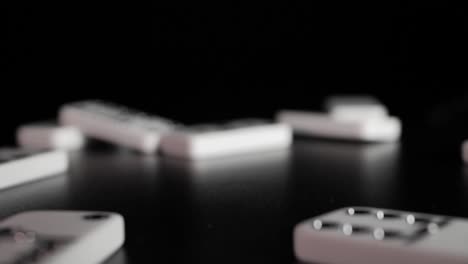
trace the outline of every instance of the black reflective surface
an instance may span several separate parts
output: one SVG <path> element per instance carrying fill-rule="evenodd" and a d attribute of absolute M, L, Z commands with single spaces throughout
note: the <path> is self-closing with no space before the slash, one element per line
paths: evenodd
<path fill-rule="evenodd" d="M 292 248 L 292 228 L 300 221 L 344 206 L 370 206 L 468 217 L 468 172 L 459 159 L 417 150 L 420 145 L 386 144 L 362 144 L 297 138 L 291 150 L 256 154 L 199 162 L 191 162 L 154 156 L 146 156 L 117 148 L 105 147 L 93 148 L 71 154 L 72 167 L 67 174 L 42 181 L 5 190 L 0 192 L 0 218 L 26 210 L 44 209 L 102 210 L 115 211 L 124 215 L 126 220 L 127 236 L 125 246 L 106 263 L 113 264 L 136 263 L 295 263 Z"/>

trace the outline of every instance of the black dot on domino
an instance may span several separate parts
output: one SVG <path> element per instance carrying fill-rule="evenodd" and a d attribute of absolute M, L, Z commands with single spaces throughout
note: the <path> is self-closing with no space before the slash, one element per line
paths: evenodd
<path fill-rule="evenodd" d="M 109 217 L 109 215 L 105 214 L 101 214 L 97 213 L 95 214 L 90 214 L 83 216 L 83 219 L 91 221 L 96 221 L 105 219 Z"/>
<path fill-rule="evenodd" d="M 348 223 L 342 225 L 342 231 L 346 236 L 361 234 L 370 233 L 371 230 L 369 228 L 361 226 L 352 225 Z"/>
<path fill-rule="evenodd" d="M 406 216 L 406 222 L 411 225 L 416 224 L 427 224 L 433 221 L 429 218 L 425 217 L 416 216 L 412 214 L 410 214 Z"/>
<path fill-rule="evenodd" d="M 398 231 L 386 230 L 382 228 L 376 228 L 375 230 L 374 228 L 373 235 L 374 239 L 379 240 L 385 240 L 397 238 L 401 237 L 401 235 Z"/>
<path fill-rule="evenodd" d="M 315 230 L 330 229 L 334 229 L 339 227 L 339 224 L 335 222 L 328 221 L 324 221 L 316 219 L 316 220 L 313 221 L 312 225 Z"/>
<path fill-rule="evenodd" d="M 348 208 L 346 213 L 351 216 L 360 215 L 367 215 L 371 213 L 371 211 L 370 210 L 362 209 Z"/>
<path fill-rule="evenodd" d="M 0 228 L 0 237 L 11 236 L 11 235 L 13 232 L 14 231 L 10 228 L 6 227 L 4 228 Z"/>
<path fill-rule="evenodd" d="M 385 212 L 382 210 L 378 210 L 375 215 L 376 215 L 377 219 L 382 220 L 396 219 L 401 217 L 400 215 L 395 213 Z"/>

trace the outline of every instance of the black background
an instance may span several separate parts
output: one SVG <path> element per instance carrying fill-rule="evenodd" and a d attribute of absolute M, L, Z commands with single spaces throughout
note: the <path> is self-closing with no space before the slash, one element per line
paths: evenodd
<path fill-rule="evenodd" d="M 272 117 L 276 110 L 283 108 L 319 109 L 325 96 L 338 93 L 366 93 L 375 95 L 388 105 L 391 111 L 404 119 L 406 125 L 432 131 L 434 126 L 464 124 L 467 116 L 466 61 L 466 18 L 464 10 L 456 6 L 429 1 L 364 3 L 301 3 L 297 2 L 260 4 L 231 2 L 213 3 L 156 2 L 149 6 L 133 4 L 57 3 L 13 2 L 8 5 L 7 71 L 3 83 L 3 102 L 0 107 L 7 120 L 1 135 L 11 143 L 15 126 L 24 122 L 54 117 L 58 106 L 65 102 L 89 98 L 107 99 L 188 123 L 248 116 Z"/>
<path fill-rule="evenodd" d="M 467 21 L 464 8 L 430 1 L 362 3 L 354 2 L 244 4 L 224 1 L 209 3 L 161 1 L 152 4 L 124 3 L 48 3 L 11 1 L 8 5 L 8 35 L 0 111 L 3 117 L 0 144 L 13 144 L 15 127 L 26 122 L 54 118 L 60 105 L 65 102 L 91 98 L 110 100 L 187 123 L 193 123 L 243 117 L 273 117 L 276 110 L 284 108 L 319 109 L 326 95 L 341 93 L 363 93 L 375 95 L 387 105 L 392 113 L 402 118 L 404 127 L 404 142 L 394 148 L 313 140 L 296 139 L 290 155 L 252 158 L 243 161 L 229 160 L 209 165 L 199 171 L 185 164 L 158 157 L 148 157 L 106 148 L 76 154 L 68 177 L 27 185 L 2 192 L 1 217 L 27 209 L 60 209 L 111 210 L 124 214 L 128 224 L 126 251 L 130 263 L 147 263 L 151 260 L 173 263 L 290 263 L 294 261 L 291 248 L 291 229 L 298 221 L 339 207 L 357 204 L 462 216 L 467 217 L 466 200 L 467 173 L 460 162 L 460 142 L 468 136 L 468 90 L 466 86 Z"/>

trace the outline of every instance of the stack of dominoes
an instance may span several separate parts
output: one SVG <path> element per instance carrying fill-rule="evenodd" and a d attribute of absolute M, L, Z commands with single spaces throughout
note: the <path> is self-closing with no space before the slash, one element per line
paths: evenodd
<path fill-rule="evenodd" d="M 277 115 L 278 120 L 290 125 L 296 132 L 305 135 L 338 139 L 369 142 L 393 142 L 399 140 L 401 133 L 401 123 L 399 119 L 388 115 L 388 110 L 384 105 L 374 98 L 367 96 L 335 96 L 327 99 L 325 103 L 326 113 L 289 110 L 280 111 Z"/>

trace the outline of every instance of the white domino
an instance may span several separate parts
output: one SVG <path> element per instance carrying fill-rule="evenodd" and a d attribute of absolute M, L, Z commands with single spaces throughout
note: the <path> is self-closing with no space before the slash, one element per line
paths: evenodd
<path fill-rule="evenodd" d="M 85 137 L 77 128 L 69 126 L 60 126 L 52 124 L 40 123 L 35 124 L 29 124 L 18 127 L 16 136 L 18 145 L 24 148 L 31 149 L 55 149 L 74 150 L 79 149 L 85 144 Z"/>
<path fill-rule="evenodd" d="M 32 151 L 23 149 L 11 148 L 0 148 L 0 189 L 8 188 L 14 186 L 37 180 L 55 176 L 66 171 L 68 167 L 68 158 L 66 152 L 60 150 L 40 151 Z"/>
<path fill-rule="evenodd" d="M 395 117 L 390 117 L 382 119 L 378 118 L 362 119 L 340 119 L 334 118 L 324 113 L 287 110 L 282 110 L 277 115 L 277 121 L 290 125 L 296 133 L 313 136 L 340 139 L 373 142 L 393 142 L 399 140 L 401 133 L 401 124 L 399 119 Z"/>
<path fill-rule="evenodd" d="M 156 152 L 158 148 L 161 136 L 173 129 L 174 124 L 168 120 L 156 116 L 152 116 L 116 105 L 99 101 L 83 101 L 64 105 L 60 110 L 59 115 L 59 119 L 62 124 L 79 128 L 85 135 L 91 137 L 140 151 L 144 153 L 151 154 Z"/>
<path fill-rule="evenodd" d="M 464 162 L 468 164 L 468 140 L 465 140 L 462 145 L 462 158 Z"/>
<path fill-rule="evenodd" d="M 163 137 L 161 144 L 161 149 L 164 154 L 181 158 L 190 159 L 204 159 L 246 153 L 279 149 L 283 149 L 290 146 L 292 139 L 292 133 L 291 129 L 288 125 L 276 123 L 272 123 L 256 120 L 240 120 L 220 125 L 206 125 L 198 126 L 176 131 Z"/>
<path fill-rule="evenodd" d="M 349 120 L 361 119 L 388 118 L 388 110 L 383 104 L 373 97 L 369 96 L 331 96 L 325 100 L 325 108 L 328 112 L 333 118 Z"/>
<path fill-rule="evenodd" d="M 468 219 L 419 213 L 364 207 L 350 207 L 341 209 L 304 221 L 296 226 L 294 232 L 294 251 L 298 259 L 305 262 L 342 264 L 349 263 L 372 264 L 376 263 L 383 264 L 392 264 L 396 263 L 403 264 L 468 264 Z"/>
<path fill-rule="evenodd" d="M 94 264 L 101 263 L 119 249 L 124 244 L 124 219 L 118 214 L 106 212 L 60 211 L 31 211 L 18 214 L 8 218 L 0 223 L 0 263 L 7 264 L 27 263 L 36 264 Z"/>

